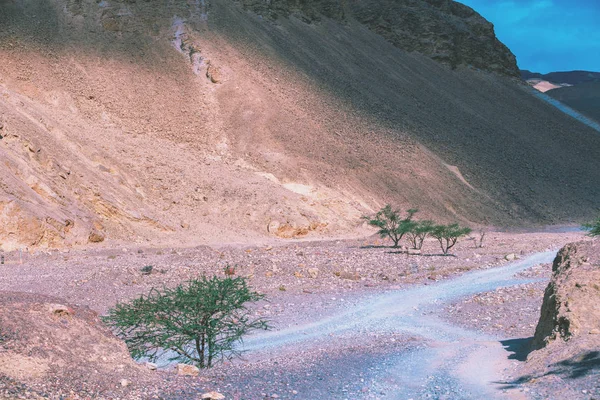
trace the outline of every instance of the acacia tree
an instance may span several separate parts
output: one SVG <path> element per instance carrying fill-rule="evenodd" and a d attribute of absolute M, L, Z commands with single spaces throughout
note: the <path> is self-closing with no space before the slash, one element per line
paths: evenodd
<path fill-rule="evenodd" d="M 127 303 L 118 303 L 103 319 L 127 345 L 134 358 L 146 357 L 153 362 L 167 353 L 170 361 L 192 362 L 201 368 L 211 367 L 216 359 L 229 359 L 239 355 L 240 351 L 235 347 L 249 331 L 257 329 L 270 329 L 268 322 L 260 318 L 252 318 L 245 304 L 263 299 L 264 295 L 250 290 L 244 277 L 230 277 L 220 278 L 215 276 L 209 279 L 205 277 L 187 282 L 172 289 L 166 288 L 159 290 L 153 288 L 147 296 L 142 296 Z"/>
<path fill-rule="evenodd" d="M 588 230 L 588 235 L 593 237 L 598 236 L 600 236 L 600 215 L 595 221 L 588 223 L 587 223 L 583 225 L 583 229 Z"/>
<path fill-rule="evenodd" d="M 407 235 L 409 241 L 412 245 L 414 249 L 420 250 L 426 237 L 430 234 L 434 226 L 433 221 L 427 220 L 422 221 L 414 221 Z"/>
<path fill-rule="evenodd" d="M 471 228 L 465 227 L 461 227 L 456 223 L 448 225 L 437 225 L 432 228 L 431 232 L 431 236 L 435 237 L 439 242 L 444 255 L 447 255 L 449 250 L 456 244 L 459 238 L 467 235 L 472 232 Z"/>
<path fill-rule="evenodd" d="M 391 239 L 393 243 L 393 247 L 398 247 L 399 243 L 405 234 L 409 233 L 413 225 L 412 218 L 418 210 L 414 209 L 407 210 L 407 216 L 402 219 L 400 210 L 393 210 L 389 204 L 384 207 L 373 217 L 362 217 L 367 220 L 369 225 L 379 228 L 378 234 L 383 238 L 387 237 Z"/>

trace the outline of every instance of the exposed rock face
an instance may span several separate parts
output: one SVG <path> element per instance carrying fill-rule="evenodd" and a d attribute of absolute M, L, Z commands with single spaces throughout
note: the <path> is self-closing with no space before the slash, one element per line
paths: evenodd
<path fill-rule="evenodd" d="M 540 318 L 532 345 L 532 351 L 522 369 L 523 379 L 535 381 L 537 385 L 543 386 L 549 383 L 558 391 L 553 398 L 578 398 L 587 391 L 593 394 L 593 388 L 597 388 L 600 360 L 600 240 L 590 242 L 582 242 L 566 245 L 558 254 L 554 261 L 552 279 L 545 292 Z M 577 381 L 578 392 L 568 390 L 569 385 L 560 385 L 560 379 Z"/>
<path fill-rule="evenodd" d="M 276 19 L 281 16 L 288 17 L 292 14 L 296 14 L 307 23 L 318 20 L 323 16 L 337 20 L 341 20 L 346 17 L 343 2 L 339 0 L 310 0 L 306 1 L 292 0 L 277 0 L 273 1 L 251 0 L 240 0 L 244 7 L 271 19 Z"/>
<path fill-rule="evenodd" d="M 520 76 L 515 57 L 509 49 L 496 38 L 493 25 L 469 7 L 451 0 L 383 0 L 373 1 L 311 0 L 301 2 L 297 0 L 284 0 L 268 2 L 253 0 L 241 0 L 245 7 L 273 19 L 279 16 L 287 16 L 294 13 L 307 22 L 317 20 L 322 16 L 338 20 L 356 20 L 403 50 L 421 53 L 449 66 L 468 65 L 481 69 L 511 76 Z"/>
<path fill-rule="evenodd" d="M 600 243 L 595 242 L 570 244 L 561 249 L 553 263 L 553 276 L 545 292 L 540 319 L 536 329 L 533 345 L 534 349 L 540 349 L 555 341 L 562 342 L 567 342 L 575 339 L 599 336 L 594 333 L 600 328 Z"/>

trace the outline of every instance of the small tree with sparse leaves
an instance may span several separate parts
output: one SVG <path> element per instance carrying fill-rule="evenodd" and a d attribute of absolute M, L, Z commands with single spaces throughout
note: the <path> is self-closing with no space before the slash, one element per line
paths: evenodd
<path fill-rule="evenodd" d="M 434 226 L 433 221 L 427 220 L 422 221 L 413 221 L 410 231 L 407 234 L 408 239 L 414 249 L 420 250 L 421 249 L 426 238 L 431 232 Z"/>
<path fill-rule="evenodd" d="M 447 255 L 449 250 L 456 244 L 459 238 L 467 235 L 471 233 L 471 229 L 467 227 L 461 227 L 456 223 L 448 225 L 437 225 L 432 228 L 431 232 L 431 236 L 437 239 L 440 244 L 442 250 L 444 255 Z"/>
<path fill-rule="evenodd" d="M 416 209 L 411 209 L 407 211 L 407 216 L 403 218 L 401 216 L 401 211 L 392 209 L 391 205 L 388 204 L 383 208 L 373 217 L 362 217 L 367 221 L 369 225 L 379 228 L 378 234 L 383 238 L 388 237 L 393 241 L 393 247 L 398 247 L 399 243 L 405 234 L 409 233 L 412 228 L 412 218 L 418 210 Z"/>
<path fill-rule="evenodd" d="M 134 358 L 146 357 L 152 362 L 166 354 L 170 361 L 191 362 L 201 368 L 211 367 L 216 360 L 230 359 L 241 354 L 235 346 L 241 342 L 244 335 L 253 330 L 270 328 L 266 320 L 253 318 L 246 304 L 261 300 L 265 296 L 249 289 L 245 277 L 230 277 L 220 278 L 215 276 L 209 279 L 205 277 L 189 281 L 174 288 L 152 289 L 148 295 L 142 296 L 127 303 L 118 303 L 103 319 L 127 345 Z"/>
<path fill-rule="evenodd" d="M 588 231 L 588 235 L 593 237 L 600 236 L 600 215 L 595 221 L 588 223 L 587 223 L 583 225 L 583 229 Z"/>

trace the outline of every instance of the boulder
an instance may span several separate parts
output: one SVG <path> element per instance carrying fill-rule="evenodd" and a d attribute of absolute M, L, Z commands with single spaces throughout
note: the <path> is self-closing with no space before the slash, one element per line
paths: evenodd
<path fill-rule="evenodd" d="M 570 244 L 562 248 L 558 253 L 553 263 L 553 274 L 550 282 L 545 291 L 540 318 L 536 330 L 533 343 L 533 349 L 540 349 L 555 341 L 565 343 L 577 338 L 587 338 L 596 329 L 600 328 L 600 243 L 596 241 Z"/>
<path fill-rule="evenodd" d="M 88 238 L 88 241 L 91 243 L 98 243 L 103 242 L 105 238 L 103 234 L 100 232 L 95 231 L 91 232 Z"/>
<path fill-rule="evenodd" d="M 222 79 L 221 69 L 217 67 L 209 61 L 207 66 L 206 77 L 213 83 L 221 83 Z"/>
<path fill-rule="evenodd" d="M 600 241 L 568 244 L 558 252 L 553 264 L 553 274 L 550 282 L 545 291 L 540 317 L 527 361 L 521 368 L 520 374 L 542 388 L 549 386 L 561 392 L 552 392 L 552 398 L 580 398 L 581 394 L 596 387 L 598 383 L 597 371 L 600 364 L 600 333 Z M 577 381 L 569 385 L 556 384 L 562 380 Z"/>
<path fill-rule="evenodd" d="M 336 275 L 342 279 L 357 281 L 358 281 L 362 278 L 360 276 L 357 272 L 341 271 L 340 272 L 336 272 L 335 275 Z"/>

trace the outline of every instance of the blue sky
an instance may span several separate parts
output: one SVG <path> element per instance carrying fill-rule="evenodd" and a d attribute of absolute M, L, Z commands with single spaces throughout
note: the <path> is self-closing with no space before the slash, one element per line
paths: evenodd
<path fill-rule="evenodd" d="M 519 68 L 544 73 L 556 71 L 581 70 L 600 71 L 600 0 L 456 0 L 470 6 L 494 24 L 497 36 L 517 57 Z"/>

